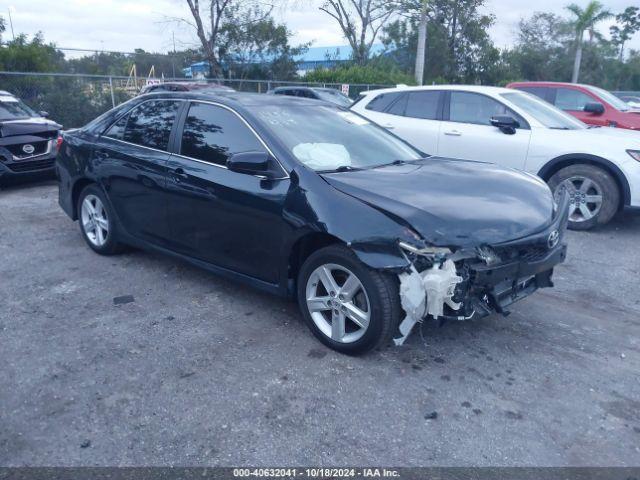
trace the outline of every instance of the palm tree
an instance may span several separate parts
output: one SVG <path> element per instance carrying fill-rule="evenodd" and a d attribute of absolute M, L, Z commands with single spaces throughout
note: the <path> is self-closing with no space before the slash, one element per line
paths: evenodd
<path fill-rule="evenodd" d="M 603 4 L 596 0 L 591 0 L 585 9 L 574 3 L 572 3 L 565 8 L 575 15 L 573 22 L 576 35 L 576 51 L 572 77 L 572 83 L 577 83 L 578 81 L 582 57 L 583 38 L 585 31 L 589 31 L 591 40 L 596 34 L 595 26 L 602 21 L 612 17 L 612 13 L 604 9 Z"/>

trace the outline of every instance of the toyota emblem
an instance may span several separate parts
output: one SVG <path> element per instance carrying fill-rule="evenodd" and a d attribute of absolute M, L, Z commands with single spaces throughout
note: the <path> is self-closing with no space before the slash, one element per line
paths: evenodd
<path fill-rule="evenodd" d="M 558 245 L 560 239 L 560 235 L 558 230 L 555 230 L 550 233 L 548 237 L 547 244 L 549 249 L 552 249 Z"/>
<path fill-rule="evenodd" d="M 35 150 L 35 148 L 33 145 L 29 144 L 25 144 L 22 148 L 23 152 L 30 155 L 31 154 L 33 154 Z"/>

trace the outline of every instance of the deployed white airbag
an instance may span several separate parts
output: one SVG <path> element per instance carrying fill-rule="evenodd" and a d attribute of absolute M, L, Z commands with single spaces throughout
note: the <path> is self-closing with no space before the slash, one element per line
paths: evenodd
<path fill-rule="evenodd" d="M 341 166 L 351 166 L 352 162 L 348 151 L 342 144 L 322 143 L 303 143 L 295 146 L 292 150 L 297 159 L 307 166 L 315 170 L 329 170 L 337 168 Z"/>

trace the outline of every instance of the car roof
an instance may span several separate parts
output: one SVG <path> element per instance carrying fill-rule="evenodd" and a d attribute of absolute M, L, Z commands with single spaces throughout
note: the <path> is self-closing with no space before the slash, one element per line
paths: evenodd
<path fill-rule="evenodd" d="M 273 105 L 307 106 L 329 105 L 329 103 L 321 102 L 317 100 L 298 97 L 268 95 L 257 93 L 251 93 L 219 90 L 211 89 L 212 90 L 171 92 L 163 91 L 151 92 L 140 96 L 139 99 L 166 98 L 185 99 L 200 100 L 214 102 L 231 107 L 249 107 Z"/>
<path fill-rule="evenodd" d="M 489 86 L 467 85 L 433 85 L 429 86 L 399 86 L 391 88 L 371 90 L 361 94 L 366 95 L 393 92 L 430 91 L 429 90 L 467 91 L 471 92 L 496 94 L 503 93 L 512 92 L 513 90 L 506 88 Z"/>
<path fill-rule="evenodd" d="M 523 81 L 519 82 L 513 82 L 508 85 L 511 86 L 533 86 L 546 87 L 544 86 L 552 87 L 556 87 L 560 86 L 565 87 L 576 87 L 580 88 L 585 89 L 593 88 L 594 86 L 586 84 L 573 83 L 565 82 L 543 81 Z"/>

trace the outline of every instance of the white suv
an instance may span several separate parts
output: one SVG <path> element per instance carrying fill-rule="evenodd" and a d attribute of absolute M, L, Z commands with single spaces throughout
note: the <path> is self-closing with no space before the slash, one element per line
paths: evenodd
<path fill-rule="evenodd" d="M 557 195 L 562 185 L 568 189 L 571 201 L 570 228 L 585 230 L 607 222 L 624 206 L 640 207 L 640 133 L 612 128 L 590 128 L 580 121 L 530 94 L 506 88 L 471 86 L 432 86 L 428 87 L 405 87 L 364 92 L 351 109 L 390 130 L 427 154 L 460 159 L 491 162 L 536 174 L 543 178 Z"/>

